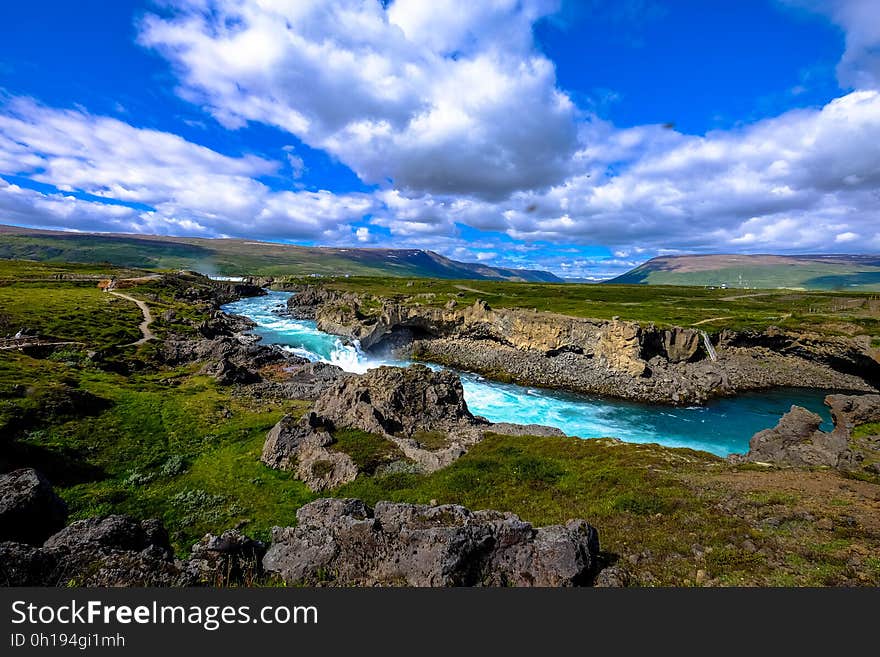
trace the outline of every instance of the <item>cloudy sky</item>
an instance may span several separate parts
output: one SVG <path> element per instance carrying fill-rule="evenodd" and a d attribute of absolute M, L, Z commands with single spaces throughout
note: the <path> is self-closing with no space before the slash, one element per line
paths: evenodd
<path fill-rule="evenodd" d="M 461 260 L 550 270 L 562 276 L 596 278 L 623 271 L 657 254 L 721 252 L 765 253 L 880 252 L 880 1 L 876 0 L 523 0 L 78 0 L 5 1 L 0 8 L 0 223 L 47 228 L 199 236 L 234 236 L 309 244 L 427 248 Z"/>

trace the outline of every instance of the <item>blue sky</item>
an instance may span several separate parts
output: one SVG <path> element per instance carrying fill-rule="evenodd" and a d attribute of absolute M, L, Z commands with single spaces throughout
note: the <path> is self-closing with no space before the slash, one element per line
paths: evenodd
<path fill-rule="evenodd" d="M 659 254 L 721 252 L 880 252 L 880 4 L 874 0 L 743 0 L 731 4 L 691 0 L 545 0 L 429 1 L 186 0 L 5 3 L 0 12 L 0 222 L 48 228 L 209 236 L 239 236 L 313 244 L 428 248 L 462 260 L 545 269 L 570 277 L 602 278 Z"/>

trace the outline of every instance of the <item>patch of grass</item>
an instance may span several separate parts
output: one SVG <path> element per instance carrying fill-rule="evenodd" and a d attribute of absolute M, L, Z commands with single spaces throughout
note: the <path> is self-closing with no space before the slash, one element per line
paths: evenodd
<path fill-rule="evenodd" d="M 872 423 L 868 423 L 856 426 L 852 431 L 852 438 L 860 438 L 868 436 L 875 436 L 880 435 L 880 422 L 874 422 Z"/>
<path fill-rule="evenodd" d="M 433 430 L 431 431 L 421 430 L 414 433 L 412 437 L 424 448 L 430 450 L 438 450 L 449 446 L 449 439 L 445 432 Z"/>
<path fill-rule="evenodd" d="M 368 474 L 374 473 L 379 466 L 405 458 L 404 454 L 400 450 L 392 441 L 377 435 L 353 429 L 341 429 L 332 433 L 335 441 L 329 448 L 334 451 L 343 452 L 350 456 L 361 472 Z"/>
<path fill-rule="evenodd" d="M 141 337 L 138 325 L 143 319 L 140 310 L 130 302 L 102 292 L 92 283 L 42 283 L 20 282 L 12 284 L 0 285 L 0 305 L 10 334 L 22 329 L 36 330 L 41 336 L 83 343 L 94 348 L 101 348 L 129 343 Z"/>

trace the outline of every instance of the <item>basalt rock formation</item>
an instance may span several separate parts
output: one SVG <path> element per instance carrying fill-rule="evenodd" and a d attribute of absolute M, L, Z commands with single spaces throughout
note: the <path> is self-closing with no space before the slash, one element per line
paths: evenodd
<path fill-rule="evenodd" d="M 718 359 L 710 358 L 701 331 L 679 327 L 663 328 L 618 320 L 593 320 L 519 309 L 493 309 L 482 300 L 461 308 L 453 299 L 443 307 L 409 303 L 310 286 L 288 299 L 288 311 L 295 316 L 314 318 L 321 330 L 355 340 L 366 350 L 392 349 L 398 356 L 429 361 L 480 373 L 498 380 L 655 403 L 689 404 L 746 390 L 778 386 L 811 386 L 873 392 L 880 383 L 880 364 L 870 355 L 868 346 L 851 339 L 790 334 L 722 332 L 713 345 Z"/>
<path fill-rule="evenodd" d="M 736 463 L 747 462 L 758 462 L 797 467 L 824 466 L 845 470 L 866 469 L 873 472 L 880 459 L 880 435 L 862 435 L 853 431 L 858 427 L 880 422 L 880 395 L 828 395 L 824 403 L 830 407 L 834 425 L 833 431 L 827 433 L 819 428 L 823 421 L 820 416 L 796 405 L 781 418 L 775 427 L 756 433 L 751 439 L 749 452 L 744 455 L 732 455 L 729 460 Z"/>
<path fill-rule="evenodd" d="M 472 511 L 457 505 L 430 506 L 379 502 L 372 510 L 358 499 L 320 499 L 301 508 L 297 513 L 297 527 L 274 528 L 272 545 L 263 560 L 265 571 L 280 575 L 286 583 L 325 584 L 341 586 L 469 586 L 479 585 L 524 586 L 571 586 L 590 584 L 599 550 L 598 533 L 583 520 L 573 520 L 566 524 L 535 528 L 514 514 L 491 511 Z"/>

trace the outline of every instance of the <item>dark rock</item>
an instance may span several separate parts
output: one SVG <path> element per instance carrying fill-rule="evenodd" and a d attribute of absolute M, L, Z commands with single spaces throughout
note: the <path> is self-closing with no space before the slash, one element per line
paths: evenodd
<path fill-rule="evenodd" d="M 513 514 L 490 511 L 473 512 L 456 505 L 429 506 L 379 502 L 373 511 L 358 499 L 320 499 L 303 507 L 297 513 L 298 527 L 273 529 L 273 542 L 263 561 L 265 571 L 279 574 L 288 583 L 349 585 L 441 586 L 503 585 L 508 586 L 566 586 L 587 584 L 598 553 L 598 538 L 595 529 L 582 520 L 536 529 Z"/>
<path fill-rule="evenodd" d="M 260 376 L 248 368 L 231 361 L 228 357 L 224 357 L 219 360 L 206 366 L 202 372 L 211 376 L 221 385 L 248 384 L 256 382 L 260 380 Z"/>
<path fill-rule="evenodd" d="M 383 366 L 372 370 L 361 376 L 343 379 L 324 393 L 317 401 L 314 408 L 316 414 L 331 421 L 335 426 L 358 429 L 372 433 L 411 437 L 418 431 L 458 430 L 464 425 L 476 425 L 477 421 L 467 408 L 460 380 L 454 373 L 447 371 L 434 371 L 422 365 L 413 365 L 407 368 Z"/>
<path fill-rule="evenodd" d="M 327 449 L 336 441 L 325 428 L 321 419 L 314 413 L 310 413 L 304 417 L 298 418 L 288 415 L 282 418 L 267 435 L 261 458 L 262 462 L 272 468 L 292 471 L 313 491 L 326 490 L 354 480 L 358 473 L 358 468 L 348 454 Z"/>
<path fill-rule="evenodd" d="M 238 333 L 250 330 L 256 326 L 255 322 L 244 316 L 229 314 L 219 311 L 214 311 L 208 319 L 200 323 L 196 327 L 200 334 L 206 338 L 211 339 L 219 337 L 231 337 Z"/>
<path fill-rule="evenodd" d="M 596 577 L 593 584 L 595 587 L 608 588 L 621 588 L 629 586 L 631 582 L 631 575 L 626 569 L 619 565 L 615 565 L 604 568 L 600 571 Z"/>
<path fill-rule="evenodd" d="M 51 578 L 58 565 L 58 555 L 50 551 L 43 550 L 42 548 L 15 542 L 2 542 L 0 546 L 0 586 L 53 586 L 60 583 Z"/>
<path fill-rule="evenodd" d="M 167 535 L 162 524 L 155 520 L 139 522 L 126 516 L 109 516 L 78 521 L 70 525 L 48 539 L 40 548 L 16 543 L 0 544 L 0 582 L 4 576 L 13 585 L 64 586 L 71 584 L 93 587 L 114 586 L 180 586 L 194 583 L 192 579 L 173 558 Z"/>
<path fill-rule="evenodd" d="M 791 410 L 783 416 L 775 427 L 756 433 L 750 441 L 750 451 L 741 459 L 734 459 L 794 466 L 837 466 L 842 454 L 847 448 L 846 437 L 838 433 L 825 433 L 819 429 L 822 422 L 822 417 L 799 406 L 792 406 Z"/>
<path fill-rule="evenodd" d="M 213 586 L 226 586 L 232 584 L 249 584 L 262 573 L 262 559 L 266 551 L 265 544 L 242 535 L 238 530 L 226 530 L 220 536 L 208 534 L 192 547 L 191 559 L 187 562 L 187 571 L 198 581 Z"/>
<path fill-rule="evenodd" d="M 40 543 L 63 526 L 67 517 L 67 506 L 55 493 L 50 484 L 42 474 L 32 469 L 20 469 L 0 476 L 0 541 L 16 541 L 26 543 Z"/>
<path fill-rule="evenodd" d="M 73 553 L 84 551 L 106 551 L 110 550 L 131 551 L 141 551 L 148 548 L 155 549 L 168 558 L 172 553 L 167 534 L 161 524 L 154 520 L 139 522 L 130 517 L 122 515 L 112 515 L 104 517 L 95 517 L 74 522 L 46 540 L 43 547 L 48 549 L 63 550 Z"/>

